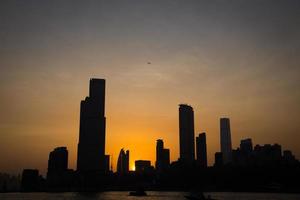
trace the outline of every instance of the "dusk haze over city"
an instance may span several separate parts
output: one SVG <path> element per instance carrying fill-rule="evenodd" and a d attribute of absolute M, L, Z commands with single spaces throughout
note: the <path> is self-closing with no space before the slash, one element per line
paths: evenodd
<path fill-rule="evenodd" d="M 145 191 L 199 191 L 200 195 L 179 193 L 180 199 L 232 199 L 232 192 L 261 192 L 300 193 L 300 184 L 295 182 L 300 176 L 300 142 L 300 2 L 296 0 L 236 0 L 228 1 L 176 0 L 72 1 L 2 0 L 0 4 L 0 178 L 0 191 L 42 192 L 67 191 L 66 199 L 82 199 L 72 192 L 85 191 L 108 191 L 93 199 L 107 199 L 127 199 L 124 192 L 110 194 L 109 191 L 130 191 L 129 196 L 146 196 Z M 156 200 L 163 199 L 158 196 L 165 193 L 147 193 Z M 274 195 L 274 200 L 299 198 Z M 167 200 L 177 198 L 171 193 L 166 196 Z M 53 199 L 51 193 L 44 198 Z M 248 199 L 268 198 L 256 196 Z M 227 193 L 218 195 L 219 190 Z M 242 195 L 235 199 L 245 199 Z"/>

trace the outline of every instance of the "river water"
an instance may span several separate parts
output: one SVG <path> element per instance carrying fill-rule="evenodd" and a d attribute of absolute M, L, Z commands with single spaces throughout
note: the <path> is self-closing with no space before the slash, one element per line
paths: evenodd
<path fill-rule="evenodd" d="M 189 194 L 184 192 L 156 192 L 147 192 L 148 196 L 140 197 L 128 196 L 128 192 L 107 192 L 90 194 L 70 193 L 0 193 L 0 199 L 3 200 L 144 200 L 142 199 L 149 200 L 188 200 L 184 196 Z M 206 196 L 209 195 L 214 199 L 219 200 L 300 200 L 300 194 L 283 194 L 261 193 L 219 193 L 205 193 Z"/>

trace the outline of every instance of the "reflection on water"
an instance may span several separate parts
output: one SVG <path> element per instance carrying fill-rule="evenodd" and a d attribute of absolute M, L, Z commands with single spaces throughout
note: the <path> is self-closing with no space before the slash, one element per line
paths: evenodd
<path fill-rule="evenodd" d="M 151 200 L 185 200 L 184 194 L 185 195 L 188 193 L 180 192 L 147 192 L 148 196 L 144 197 L 140 197 L 128 196 L 128 192 L 104 192 L 102 193 L 4 193 L 0 194 L 0 199 L 3 200 L 54 200 L 52 199 L 59 200 L 89 200 L 93 199 L 102 200 L 144 200 L 142 199 Z M 253 193 L 205 193 L 205 195 L 211 195 L 214 199 L 221 200 L 300 200 L 300 194 L 275 194 Z"/>

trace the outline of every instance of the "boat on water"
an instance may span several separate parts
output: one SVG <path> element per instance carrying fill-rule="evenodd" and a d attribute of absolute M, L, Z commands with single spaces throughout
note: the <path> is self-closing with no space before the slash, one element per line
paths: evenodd
<path fill-rule="evenodd" d="M 139 188 L 135 191 L 133 191 L 129 192 L 129 196 L 147 196 L 147 194 L 143 188 Z"/>
<path fill-rule="evenodd" d="M 203 193 L 200 193 L 196 194 L 192 194 L 183 196 L 187 199 L 192 200 L 217 200 L 210 197 L 212 196 L 208 195 L 206 198 Z"/>

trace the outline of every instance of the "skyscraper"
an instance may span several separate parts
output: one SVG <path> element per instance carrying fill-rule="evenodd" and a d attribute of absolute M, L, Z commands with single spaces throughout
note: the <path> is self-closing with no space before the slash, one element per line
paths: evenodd
<path fill-rule="evenodd" d="M 91 79 L 90 81 L 89 96 L 85 98 L 85 100 L 81 101 L 80 114 L 80 120 L 79 141 L 78 146 L 77 169 L 79 171 L 106 171 L 105 144 L 105 132 L 106 128 L 105 126 L 106 122 L 105 113 L 105 79 Z"/>
<path fill-rule="evenodd" d="M 187 164 L 191 164 L 195 159 L 195 154 L 194 133 L 194 114 L 193 109 L 191 106 L 184 104 L 180 104 L 179 107 L 179 131 L 180 151 L 180 160 L 185 163 Z"/>
<path fill-rule="evenodd" d="M 126 151 L 126 154 L 123 148 L 120 151 L 117 163 L 117 172 L 120 174 L 127 174 L 129 171 L 129 150 Z"/>
<path fill-rule="evenodd" d="M 207 154 L 206 137 L 206 133 L 204 132 L 200 134 L 198 135 L 200 136 L 196 137 L 196 150 L 197 158 L 197 162 L 200 167 L 207 167 Z"/>
<path fill-rule="evenodd" d="M 159 139 L 156 144 L 156 168 L 157 172 L 161 173 L 162 172 L 168 168 L 170 164 L 170 153 L 169 149 L 165 149 L 164 146 L 163 140 Z"/>
<path fill-rule="evenodd" d="M 231 137 L 230 122 L 229 118 L 221 118 L 220 121 L 220 130 L 221 146 L 221 150 L 223 158 L 223 164 L 227 164 L 231 162 L 232 158 L 232 148 Z"/>

